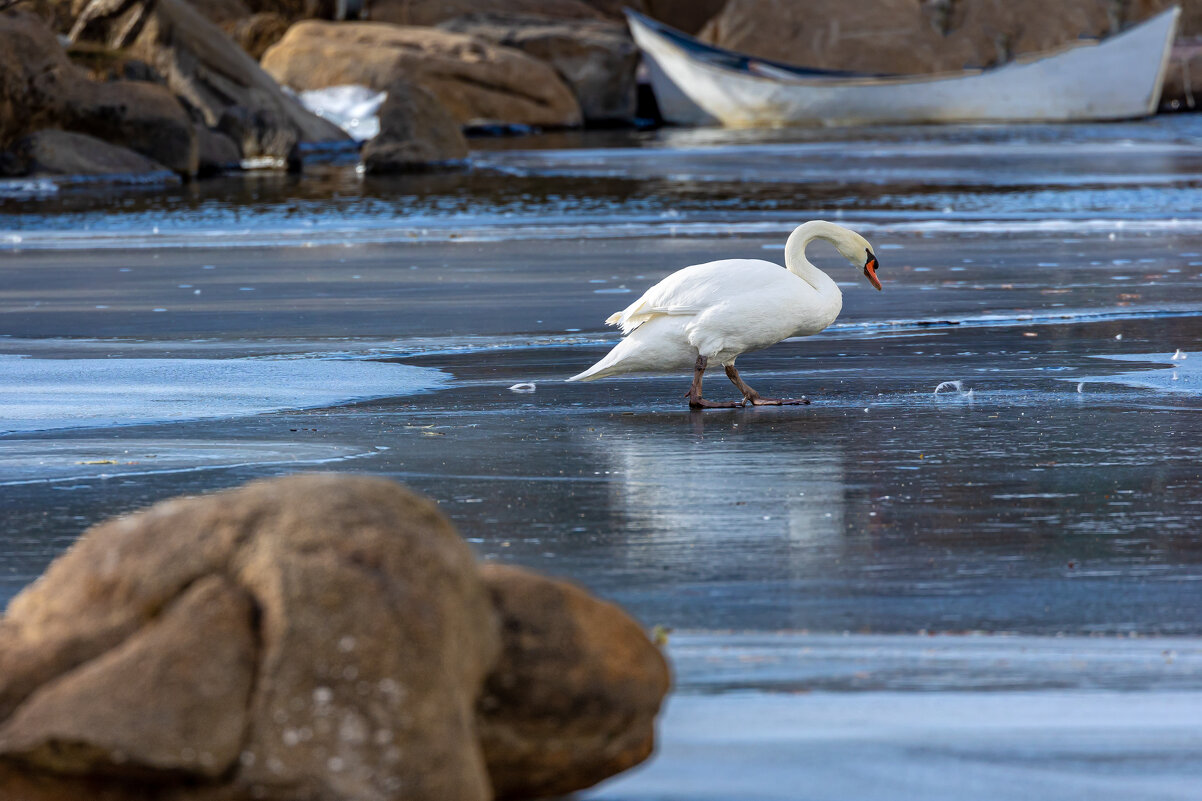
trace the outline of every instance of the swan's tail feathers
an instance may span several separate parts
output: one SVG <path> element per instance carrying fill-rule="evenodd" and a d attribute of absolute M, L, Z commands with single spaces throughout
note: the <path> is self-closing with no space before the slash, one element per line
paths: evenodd
<path fill-rule="evenodd" d="M 625 371 L 618 366 L 622 360 L 622 345 L 628 341 L 625 340 L 596 363 L 584 371 L 565 380 L 568 381 L 591 381 L 607 377 Z"/>
<path fill-rule="evenodd" d="M 623 313 L 622 311 L 613 314 L 606 318 L 605 323 L 609 325 L 617 325 L 620 323 Z"/>
<path fill-rule="evenodd" d="M 567 379 L 565 379 L 569 382 L 588 381 L 595 380 L 604 376 L 600 374 L 607 366 L 604 359 L 586 370 Z"/>

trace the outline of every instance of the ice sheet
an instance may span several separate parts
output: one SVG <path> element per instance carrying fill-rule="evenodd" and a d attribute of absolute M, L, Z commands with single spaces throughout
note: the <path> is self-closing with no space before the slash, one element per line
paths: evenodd
<path fill-rule="evenodd" d="M 37 359 L 0 355 L 0 433 L 24 432 L 256 415 L 287 409 L 316 408 L 370 398 L 409 395 L 443 386 L 449 378 L 437 369 L 363 361 L 300 359 Z"/>

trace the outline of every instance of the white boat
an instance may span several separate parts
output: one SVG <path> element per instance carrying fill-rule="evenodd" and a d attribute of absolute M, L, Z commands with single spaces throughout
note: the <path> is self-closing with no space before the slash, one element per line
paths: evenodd
<path fill-rule="evenodd" d="M 718 123 L 732 127 L 774 127 L 794 125 L 835 126 L 948 122 L 1093 121 L 1136 118 L 1153 114 L 1157 108 L 1180 12 L 1175 6 L 1127 30 L 1101 40 L 1080 40 L 1053 51 L 1027 54 L 998 67 L 925 75 L 873 75 L 803 68 L 762 59 L 714 47 L 635 12 L 626 11 L 633 37 L 642 51 L 649 79 L 666 122 L 685 125 Z"/>

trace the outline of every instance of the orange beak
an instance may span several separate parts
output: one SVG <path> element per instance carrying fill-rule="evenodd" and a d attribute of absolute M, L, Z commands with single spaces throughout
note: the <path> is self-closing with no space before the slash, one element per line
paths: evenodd
<path fill-rule="evenodd" d="M 882 290 L 882 286 L 876 274 L 878 263 L 875 258 L 870 258 L 866 263 L 864 267 L 864 274 L 872 284 L 878 291 Z"/>

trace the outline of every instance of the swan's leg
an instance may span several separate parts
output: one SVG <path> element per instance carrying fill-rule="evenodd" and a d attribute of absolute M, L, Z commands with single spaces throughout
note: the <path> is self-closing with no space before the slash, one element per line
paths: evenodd
<path fill-rule="evenodd" d="M 761 397 L 756 391 L 743 381 L 733 364 L 727 364 L 725 368 L 726 375 L 735 385 L 743 395 L 746 400 L 754 406 L 773 405 L 802 405 L 811 403 L 807 398 L 793 399 L 778 399 Z"/>
<path fill-rule="evenodd" d="M 695 371 L 694 378 L 687 396 L 690 408 L 694 409 L 717 408 L 738 408 L 743 406 L 743 402 L 712 402 L 701 398 L 702 382 L 708 359 L 703 356 L 699 355 L 695 364 Z"/>

